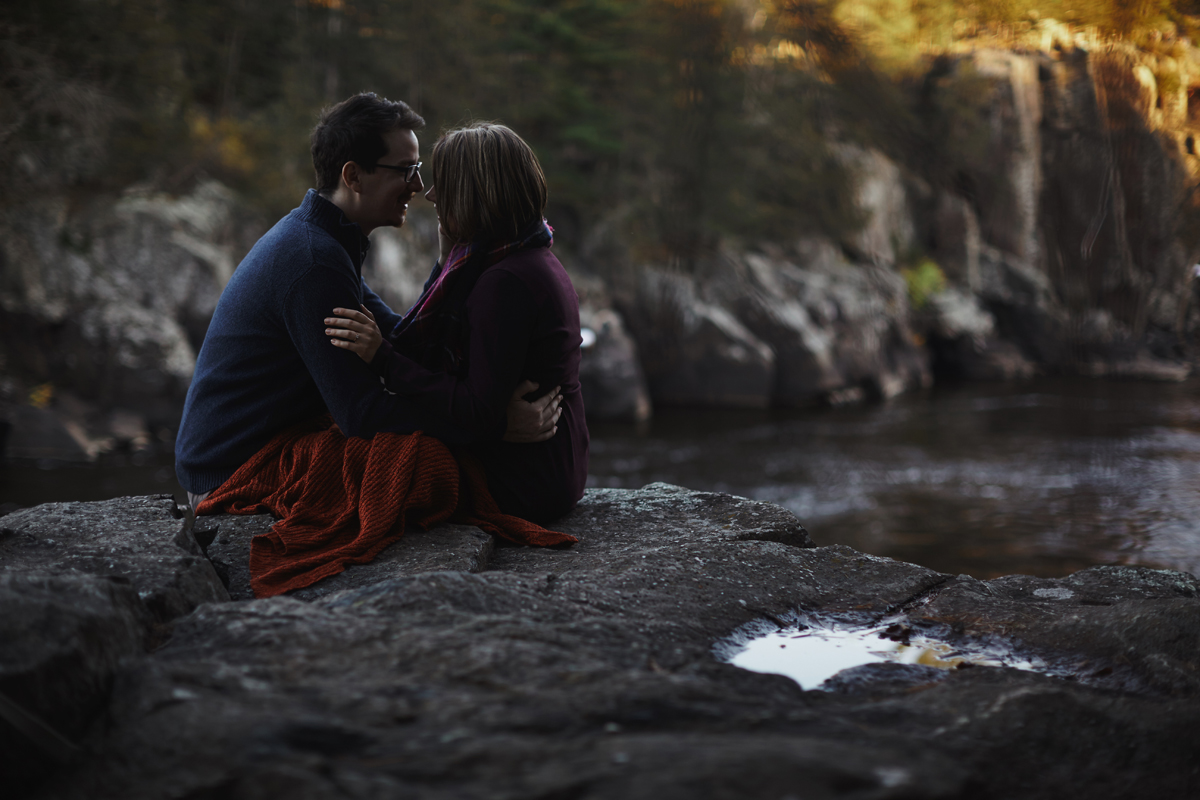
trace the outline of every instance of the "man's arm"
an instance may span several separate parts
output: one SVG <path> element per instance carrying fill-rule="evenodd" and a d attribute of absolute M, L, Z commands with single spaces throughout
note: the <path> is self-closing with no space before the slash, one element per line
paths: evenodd
<path fill-rule="evenodd" d="M 285 296 L 283 314 L 288 333 L 334 420 L 345 435 L 367 437 L 381 431 L 411 432 L 419 429 L 444 441 L 465 442 L 474 438 L 421 411 L 411 399 L 387 393 L 376 376 L 352 353 L 330 346 L 323 321 L 334 307 L 358 308 L 361 283 L 346 264 L 347 269 L 318 264 L 299 277 Z M 374 301 L 386 308 L 376 296 Z"/>

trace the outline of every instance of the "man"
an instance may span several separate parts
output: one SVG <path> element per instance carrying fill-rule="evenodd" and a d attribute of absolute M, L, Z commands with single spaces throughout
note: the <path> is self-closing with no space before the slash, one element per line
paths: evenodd
<path fill-rule="evenodd" d="M 412 397 L 389 394 L 357 355 L 331 346 L 323 323 L 335 307 L 368 310 L 386 332 L 401 319 L 363 282 L 361 271 L 372 229 L 404 224 L 409 201 L 424 188 L 419 170 L 419 144 L 415 133 L 425 122 L 405 104 L 366 93 L 355 96 L 324 111 L 310 139 L 318 187 L 262 237 L 243 260 L 223 292 L 199 354 L 176 443 L 176 472 L 194 508 L 281 430 L 328 412 L 345 436 L 368 438 L 381 431 L 411 432 L 419 429 L 446 442 L 461 443 L 470 439 L 426 402 L 419 408 Z M 516 389 L 505 429 L 492 432 L 497 440 L 536 441 L 550 437 L 558 414 L 553 392 L 530 405 L 517 399 L 533 386 L 527 383 Z"/>

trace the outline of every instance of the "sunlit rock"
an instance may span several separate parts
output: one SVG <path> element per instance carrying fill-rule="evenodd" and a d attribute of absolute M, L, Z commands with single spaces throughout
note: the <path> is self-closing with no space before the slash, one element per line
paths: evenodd
<path fill-rule="evenodd" d="M 855 203 L 866 218 L 863 226 L 848 244 L 858 258 L 870 264 L 883 265 L 895 265 L 906 256 L 914 241 L 913 207 L 899 167 L 879 151 L 841 143 L 834 148 L 835 153 L 849 168 L 855 180 Z"/>

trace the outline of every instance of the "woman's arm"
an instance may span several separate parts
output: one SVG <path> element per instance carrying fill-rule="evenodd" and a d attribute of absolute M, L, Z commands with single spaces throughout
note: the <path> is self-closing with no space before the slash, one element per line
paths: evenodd
<path fill-rule="evenodd" d="M 509 399 L 506 409 L 506 428 L 502 440 L 517 443 L 528 443 L 544 441 L 557 434 L 557 422 L 561 414 L 560 386 L 530 402 L 523 398 L 539 389 L 539 385 L 526 379 L 518 385 Z M 354 352 L 369 365 L 373 362 L 382 343 L 382 336 L 373 314 L 363 305 L 361 312 L 340 308 L 333 309 L 335 317 L 325 318 L 326 332 L 334 346 Z M 387 357 L 403 358 L 387 347 Z"/>

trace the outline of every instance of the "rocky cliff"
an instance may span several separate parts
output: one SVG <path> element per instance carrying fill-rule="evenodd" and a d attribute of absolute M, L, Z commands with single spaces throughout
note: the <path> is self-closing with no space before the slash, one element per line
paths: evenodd
<path fill-rule="evenodd" d="M 932 59 L 913 100 L 931 151 L 924 160 L 843 141 L 830 150 L 856 179 L 854 195 L 864 223 L 855 234 L 837 239 L 817 234 L 774 244 L 730 243 L 684 270 L 670 263 L 627 263 L 617 226 L 604 222 L 559 249 L 580 290 L 584 324 L 590 328 L 583 365 L 585 403 L 597 419 L 645 419 L 653 404 L 792 406 L 883 398 L 948 377 L 1010 380 L 1039 372 L 1179 380 L 1191 371 L 1200 324 L 1192 276 L 1200 254 L 1200 53 L 1182 38 L 1150 51 L 1082 39 L 1047 21 L 1036 38 L 1013 49 L 964 48 Z M 22 380 L 13 397 L 43 382 L 107 409 L 122 408 L 153 417 L 143 428 L 170 427 L 216 298 L 237 261 L 264 228 L 219 184 L 202 180 L 190 193 L 174 198 L 135 188 L 112 202 L 48 196 L 26 206 L 6 208 L 0 220 L 0 356 L 5 372 Z M 414 301 L 433 261 L 436 234 L 428 208 L 416 208 L 405 230 L 378 232 L 366 273 L 373 286 L 400 310 Z M 111 431 L 73 435 L 86 453 L 95 452 Z"/>
<path fill-rule="evenodd" d="M 592 490 L 559 527 L 581 538 L 570 550 L 497 547 L 475 528 L 411 531 L 378 559 L 295 595 L 255 601 L 245 593 L 248 538 L 271 524 L 268 517 L 184 517 L 168 497 L 48 505 L 0 517 L 0 759 L 11 796 L 38 798 L 374 797 L 637 798 L 1166 797 L 1188 797 L 1198 778 L 1200 584 L 1192 575 L 1135 568 L 1092 568 L 1058 580 L 1013 576 L 984 582 L 813 543 L 793 515 L 770 504 L 656 484 L 640 490 Z M 746 671 L 725 662 L 741 641 L 799 620 L 890 621 L 894 635 L 925 632 L 966 650 L 1004 645 L 1038 669 L 883 664 L 847 670 L 812 692 L 781 676 Z"/>

